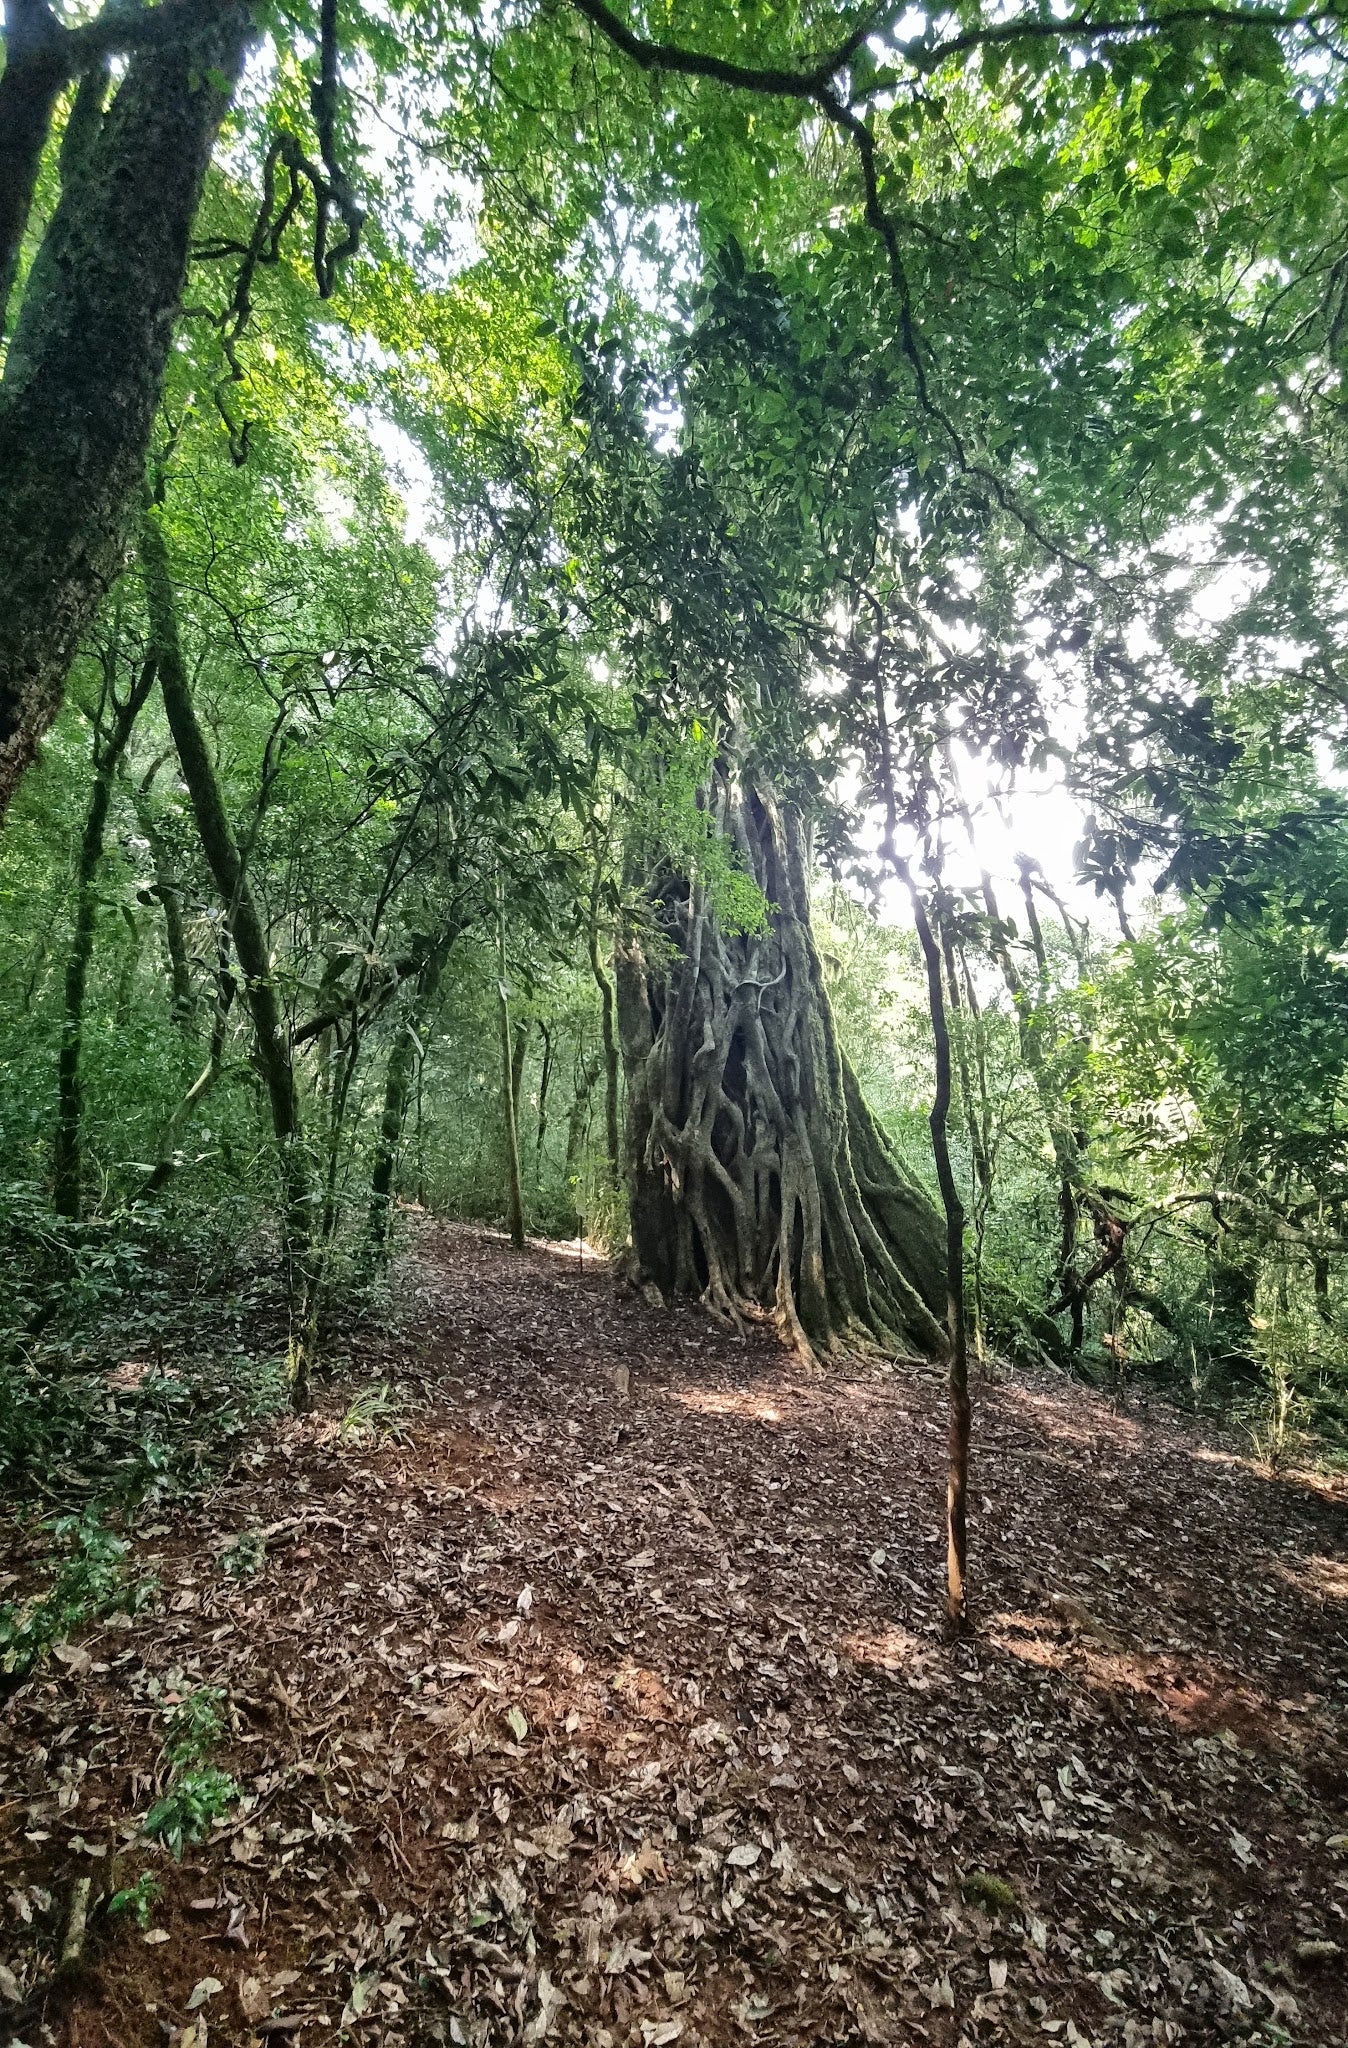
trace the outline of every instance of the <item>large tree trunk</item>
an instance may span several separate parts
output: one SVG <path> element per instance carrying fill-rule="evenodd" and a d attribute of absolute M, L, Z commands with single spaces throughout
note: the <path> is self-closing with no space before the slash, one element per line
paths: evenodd
<path fill-rule="evenodd" d="M 658 911 L 669 947 L 625 939 L 617 958 L 618 1008 L 628 1087 L 628 1165 L 635 1278 L 654 1282 L 666 1296 L 696 1296 L 738 1325 L 746 1316 L 771 1310 L 783 1335 L 807 1351 L 860 1343 L 939 1356 L 945 1345 L 946 1286 L 942 1220 L 928 1196 L 906 1173 L 869 1110 L 838 1041 L 810 923 L 806 826 L 761 783 L 755 788 L 722 785 L 714 799 L 720 819 L 770 907 L 762 932 L 733 936 L 722 931 L 699 883 L 666 885 Z"/>
<path fill-rule="evenodd" d="M 215 139 L 238 77 L 249 33 L 248 16 L 235 0 L 203 0 L 180 42 L 134 56 L 114 100 L 61 197 L 30 272 L 0 391 L 0 777 L 0 816 L 59 707 L 70 662 L 121 566 L 128 528 L 142 488 L 145 459 L 185 277 L 189 236 Z"/>

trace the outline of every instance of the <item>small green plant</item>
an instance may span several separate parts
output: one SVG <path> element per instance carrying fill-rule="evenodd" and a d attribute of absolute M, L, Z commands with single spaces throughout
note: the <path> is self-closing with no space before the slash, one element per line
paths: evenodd
<path fill-rule="evenodd" d="M 154 1906 L 162 1895 L 162 1889 L 150 1871 L 144 1871 L 134 1885 L 117 1890 L 108 1901 L 107 1912 L 114 1916 L 131 1912 L 142 1931 L 148 1928 Z"/>
<path fill-rule="evenodd" d="M 401 1403 L 388 1382 L 381 1382 L 360 1390 L 353 1399 L 339 1426 L 339 1436 L 399 1440 L 405 1435 L 401 1419 Z"/>
<path fill-rule="evenodd" d="M 168 1709 L 163 1753 L 173 1767 L 185 1769 L 204 1764 L 224 1731 L 226 1694 L 223 1688 L 209 1685 L 178 1692 Z"/>
<path fill-rule="evenodd" d="M 209 1754 L 223 1732 L 225 1693 L 220 1687 L 207 1686 L 194 1689 L 175 1701 L 169 1710 L 163 1753 L 171 1769 L 167 1789 L 149 1810 L 141 1827 L 145 1838 L 161 1842 L 178 1861 L 186 1844 L 199 1842 L 240 1797 L 242 1788 L 232 1776 L 209 1762 Z"/>
<path fill-rule="evenodd" d="M 19 1676 L 30 1670 L 53 1645 L 64 1640 L 77 1627 L 116 1611 L 135 1611 L 153 1591 L 153 1580 L 132 1581 L 127 1568 L 128 1543 L 106 1529 L 92 1509 L 80 1515 L 56 1518 L 45 1525 L 63 1548 L 47 1560 L 52 1579 L 46 1590 L 21 1602 L 0 1604 L 0 1671 Z"/>
<path fill-rule="evenodd" d="M 241 1796 L 241 1788 L 234 1777 L 214 1766 L 207 1765 L 173 1774 L 168 1791 L 149 1809 L 141 1828 L 147 1839 L 160 1841 L 176 1861 L 181 1859 L 185 1845 L 199 1842 Z"/>
<path fill-rule="evenodd" d="M 993 1913 L 1012 1909 L 1018 1903 L 1015 1889 L 1009 1882 L 985 1871 L 979 1870 L 973 1872 L 961 1882 L 960 1889 L 965 1900 Z"/>
<path fill-rule="evenodd" d="M 220 1551 L 219 1568 L 228 1578 L 239 1579 L 255 1576 L 262 1567 L 266 1554 L 266 1537 L 261 1529 L 244 1530 Z"/>

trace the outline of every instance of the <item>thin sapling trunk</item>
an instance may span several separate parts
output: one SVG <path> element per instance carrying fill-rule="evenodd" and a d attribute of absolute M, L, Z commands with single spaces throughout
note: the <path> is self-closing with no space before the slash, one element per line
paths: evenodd
<path fill-rule="evenodd" d="M 142 521 L 141 556 L 153 647 L 165 709 L 206 858 L 222 901 L 254 1029 L 256 1060 L 266 1091 L 279 1165 L 282 1195 L 282 1251 L 290 1324 L 287 1365 L 293 1406 L 299 1411 L 309 1406 L 311 1369 L 316 1354 L 318 1298 L 314 1240 L 319 1200 L 303 1135 L 289 1036 L 279 1002 L 267 934 L 229 821 L 219 779 L 195 706 L 181 650 L 168 550 L 154 510 Z"/>
<path fill-rule="evenodd" d="M 525 1230 L 518 1137 L 514 1052 L 506 971 L 504 901 L 498 893 L 498 1006 L 501 1064 L 502 1107 L 504 1130 L 504 1159 L 506 1176 L 507 1222 L 512 1243 L 518 1250 L 525 1247 Z"/>
<path fill-rule="evenodd" d="M 114 782 L 137 717 L 153 685 L 156 670 L 153 658 L 144 663 L 124 699 L 118 702 L 110 675 L 94 723 L 94 778 L 77 861 L 74 926 L 66 966 L 62 1028 L 58 1064 L 58 1109 L 53 1158 L 53 1205 L 58 1215 L 77 1220 L 81 1211 L 83 1089 L 81 1079 L 84 1013 L 88 973 L 93 953 L 98 905 L 97 882 L 103 859 L 106 827 Z M 110 709 L 112 721 L 105 728 L 104 719 Z"/>

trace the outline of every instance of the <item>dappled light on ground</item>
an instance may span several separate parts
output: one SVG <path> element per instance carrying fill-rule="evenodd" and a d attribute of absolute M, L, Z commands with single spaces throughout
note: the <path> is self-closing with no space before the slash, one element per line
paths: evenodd
<path fill-rule="evenodd" d="M 682 1388 L 673 1395 L 682 1405 L 703 1414 L 731 1416 L 750 1421 L 779 1424 L 783 1419 L 780 1407 L 765 1396 L 746 1391 L 705 1391 L 694 1388 Z"/>
<path fill-rule="evenodd" d="M 606 1270 L 470 1230 L 424 1225 L 401 1280 L 411 1325 L 388 1332 L 368 1379 L 402 1386 L 387 1402 L 335 1387 L 316 1416 L 277 1427 L 211 1498 L 152 1520 L 137 1547 L 161 1578 L 153 1609 L 88 1633 L 14 1697 L 0 1751 L 0 1876 L 15 1908 L 8 1967 L 21 1994 L 60 1937 L 77 1881 L 151 1871 L 164 1890 L 147 1927 L 98 1915 L 83 1964 L 60 1981 L 24 2037 L 70 2048 L 202 2048 L 249 2044 L 575 2043 L 601 2048 L 810 2048 L 815 2042 L 1123 2044 L 1341 2040 L 1348 1776 L 1335 1693 L 1348 1674 L 1341 1500 L 1202 1458 L 1203 1440 L 1174 1416 L 1120 1417 L 1101 1399 L 1049 1376 L 979 1391 L 973 1482 L 976 1632 L 950 1641 L 941 1626 L 945 1417 L 936 1373 L 803 1373 L 764 1335 L 737 1344 L 702 1316 L 619 1297 Z M 221 1687 L 230 1718 L 216 1757 L 243 1794 L 180 1866 L 137 1836 L 162 1782 L 165 1699 Z"/>

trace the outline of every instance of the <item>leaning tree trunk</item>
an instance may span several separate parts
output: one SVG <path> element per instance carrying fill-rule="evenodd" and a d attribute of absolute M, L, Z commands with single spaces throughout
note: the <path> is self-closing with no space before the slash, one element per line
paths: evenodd
<path fill-rule="evenodd" d="M 629 935 L 617 952 L 618 1007 L 628 1087 L 628 1163 L 634 1275 L 668 1296 L 694 1296 L 738 1325 L 746 1316 L 771 1310 L 783 1335 L 807 1352 L 860 1342 L 935 1356 L 943 1350 L 946 1291 L 942 1218 L 903 1168 L 869 1110 L 838 1040 L 810 922 L 808 834 L 800 816 L 761 785 L 720 790 L 718 813 L 770 908 L 762 932 L 735 936 L 722 930 L 699 883 L 668 885 L 658 912 L 666 930 L 656 946 Z"/>
<path fill-rule="evenodd" d="M 186 273 L 189 236 L 215 139 L 239 73 L 250 28 L 246 14 L 233 0 L 201 0 L 173 45 L 133 56 L 115 98 L 64 190 L 29 275 L 0 390 L 0 817 L 59 707 L 69 665 L 122 563 L 129 521 L 142 488 L 144 464 Z"/>
<path fill-rule="evenodd" d="M 253 1024 L 257 1065 L 266 1088 L 282 1186 L 282 1252 L 291 1328 L 287 1364 L 293 1407 L 300 1412 L 309 1406 L 311 1370 L 317 1349 L 318 1275 L 315 1239 L 318 1198 L 301 1121 L 292 1049 L 278 994 L 268 938 L 227 813 L 220 783 L 196 710 L 178 635 L 176 608 L 167 546 L 154 512 L 146 510 L 141 527 L 141 557 L 152 644 L 165 710 L 207 863 L 219 892 Z"/>

